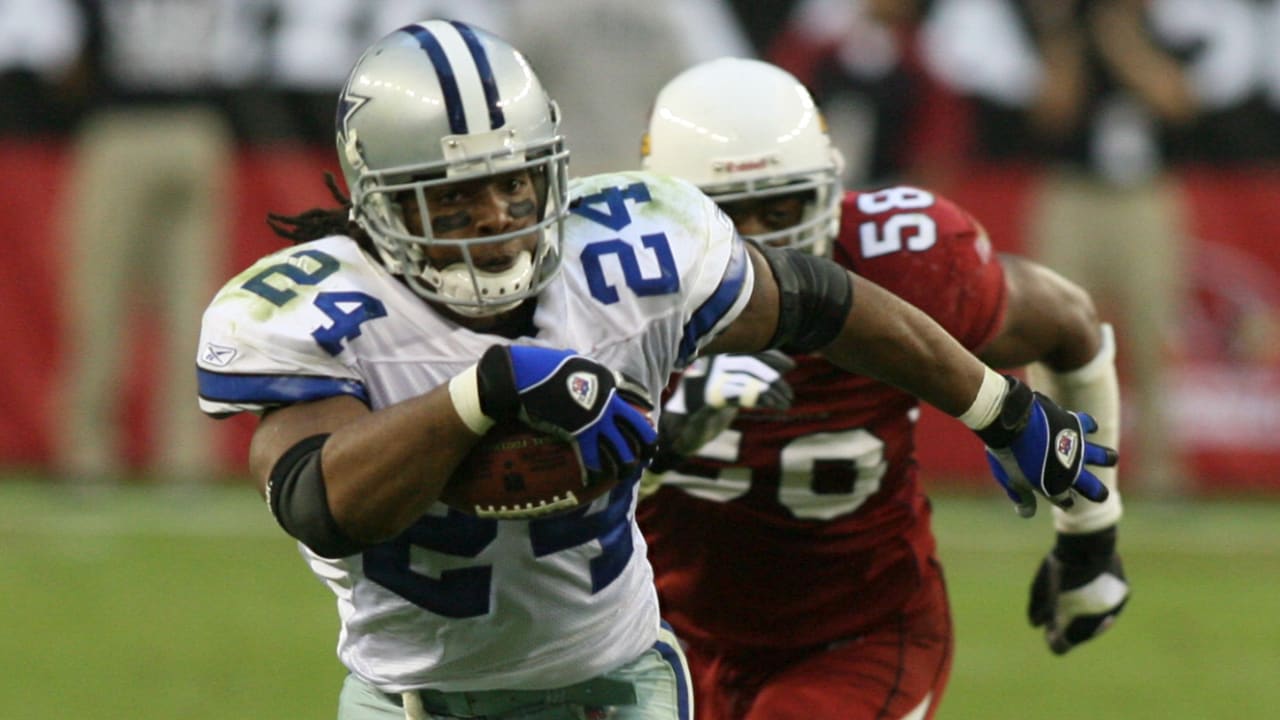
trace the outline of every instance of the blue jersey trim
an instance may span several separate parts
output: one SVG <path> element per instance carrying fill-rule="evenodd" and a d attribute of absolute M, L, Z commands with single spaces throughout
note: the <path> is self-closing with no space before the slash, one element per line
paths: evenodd
<path fill-rule="evenodd" d="M 680 720 L 691 720 L 692 692 L 686 680 L 688 670 L 683 656 L 676 647 L 659 639 L 653 646 L 671 667 L 677 684 L 677 704 L 678 716 Z M 674 631 L 664 619 L 660 625 L 674 636 Z"/>
<path fill-rule="evenodd" d="M 465 114 L 456 77 L 448 58 L 437 38 L 428 30 L 419 25 L 411 25 L 402 29 L 414 37 L 429 57 L 434 68 L 440 85 L 449 121 L 450 129 L 453 134 L 466 134 L 468 130 Z"/>
<path fill-rule="evenodd" d="M 746 251 L 746 243 L 739 237 L 735 237 L 733 250 L 727 267 L 718 288 L 697 310 L 686 325 L 680 346 L 679 366 L 683 367 L 692 360 L 698 348 L 699 341 L 708 333 L 715 328 L 736 302 L 743 291 L 747 275 L 748 259 Z"/>
<path fill-rule="evenodd" d="M 314 400 L 340 395 L 352 395 L 369 406 L 368 391 L 362 382 L 350 379 L 316 376 L 223 374 L 197 368 L 198 385 L 200 397 L 211 402 L 218 402 L 270 406 Z"/>
<path fill-rule="evenodd" d="M 497 129 L 505 125 L 505 117 L 500 105 L 496 79 L 489 60 L 479 39 L 473 29 L 467 25 L 456 21 L 450 23 L 457 29 L 471 54 L 476 66 L 484 92 L 490 119 L 490 129 Z"/>

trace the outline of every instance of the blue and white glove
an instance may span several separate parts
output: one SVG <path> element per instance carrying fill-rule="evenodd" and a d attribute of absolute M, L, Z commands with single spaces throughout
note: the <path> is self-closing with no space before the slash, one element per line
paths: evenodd
<path fill-rule="evenodd" d="M 1127 603 L 1130 591 L 1120 558 L 1116 551 L 1116 526 L 1084 534 L 1058 534 L 1056 546 L 1043 560 L 1032 583 L 1028 608 L 1028 617 L 1033 627 L 1043 627 L 1046 641 L 1054 654 L 1064 654 L 1077 645 L 1098 636 L 1113 624 Z"/>
<path fill-rule="evenodd" d="M 494 422 L 517 419 L 534 428 L 577 442 L 585 468 L 592 479 L 604 476 L 628 477 L 639 472 L 653 452 L 657 439 L 657 433 L 644 413 L 635 407 L 653 408 L 640 384 L 590 359 L 570 351 L 524 346 L 493 345 L 484 353 L 475 368 L 475 391 L 479 412 Z M 455 407 L 460 404 L 455 393 Z"/>
<path fill-rule="evenodd" d="M 1008 386 L 999 414 L 992 423 L 976 431 L 986 445 L 988 462 L 994 475 L 1023 517 L 1031 517 L 1036 513 L 1037 495 L 1041 495 L 1061 509 L 1071 508 L 1077 494 L 1095 502 L 1105 502 L 1109 492 L 1105 484 L 1086 469 L 1086 465 L 1113 466 L 1119 460 L 1115 449 L 1088 442 L 1085 435 L 1097 431 L 1097 424 L 1088 414 L 1066 411 L 1042 393 L 1034 392 L 1017 378 L 1005 376 Z"/>
<path fill-rule="evenodd" d="M 792 389 L 783 376 L 795 366 L 795 361 L 780 351 L 772 350 L 756 354 L 720 354 L 699 358 L 683 373 L 664 407 L 659 423 L 658 453 L 650 468 L 655 473 L 669 469 L 713 439 L 731 424 L 741 408 L 756 408 L 783 411 L 789 408 L 794 398 Z"/>

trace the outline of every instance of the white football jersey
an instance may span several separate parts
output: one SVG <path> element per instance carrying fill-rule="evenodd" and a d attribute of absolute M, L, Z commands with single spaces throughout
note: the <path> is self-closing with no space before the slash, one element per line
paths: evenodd
<path fill-rule="evenodd" d="M 529 521 L 478 519 L 437 504 L 398 538 L 341 560 L 326 560 L 301 547 L 311 569 L 336 593 L 341 627 L 338 655 L 352 673 L 390 693 L 425 687 L 449 691 L 502 688 L 552 688 L 587 680 L 633 659 L 655 642 L 659 625 L 657 601 L 643 539 L 634 518 L 637 484 L 633 479 L 580 511 Z M 469 330 L 444 318 L 346 237 L 335 236 L 298 245 L 265 257 L 229 282 L 215 297 L 204 315 L 198 362 L 201 409 L 219 417 L 342 394 L 355 395 L 375 410 L 426 393 L 475 363 L 488 346 L 513 340 Z M 565 226 L 563 269 L 537 300 L 534 335 L 514 343 L 572 349 L 639 380 L 658 398 L 668 379 L 740 313 L 751 293 L 753 276 L 743 243 L 715 204 L 685 182 L 640 172 L 583 177 L 572 184 L 573 211 Z"/>

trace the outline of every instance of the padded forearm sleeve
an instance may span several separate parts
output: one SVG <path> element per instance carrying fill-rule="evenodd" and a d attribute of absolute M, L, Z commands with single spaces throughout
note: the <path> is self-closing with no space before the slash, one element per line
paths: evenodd
<path fill-rule="evenodd" d="M 357 554 L 365 548 L 345 535 L 339 527 L 330 510 L 320 461 L 322 448 L 329 435 L 323 434 L 304 438 L 283 454 L 273 467 L 266 491 L 268 504 L 274 517 L 285 531 L 322 557 L 334 559 Z"/>
<path fill-rule="evenodd" d="M 777 348 L 791 354 L 804 354 L 816 351 L 830 344 L 841 332 L 853 303 L 853 287 L 847 271 L 836 263 L 801 252 L 758 245 L 773 274 L 779 288 L 780 304 L 778 326 L 769 344 L 769 348 Z"/>
<path fill-rule="evenodd" d="M 1030 366 L 1027 377 L 1034 387 L 1052 398 L 1064 407 L 1090 414 L 1098 422 L 1098 430 L 1090 437 L 1093 442 L 1119 450 L 1121 410 L 1115 355 L 1116 348 L 1112 326 L 1104 323 L 1100 328 L 1102 339 L 1098 354 L 1082 367 L 1064 373 L 1054 373 L 1040 363 Z M 1117 484 L 1117 468 L 1096 466 L 1090 470 L 1111 492 L 1103 503 L 1077 503 L 1067 511 L 1054 507 L 1055 528 L 1061 533 L 1074 534 L 1093 532 L 1116 524 L 1122 516 L 1122 506 Z"/>

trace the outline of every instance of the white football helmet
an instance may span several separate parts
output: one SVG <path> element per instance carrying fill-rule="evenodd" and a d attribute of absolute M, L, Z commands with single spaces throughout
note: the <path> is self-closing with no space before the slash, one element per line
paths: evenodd
<path fill-rule="evenodd" d="M 559 128 L 559 112 L 523 55 L 503 40 L 483 30 L 456 21 L 432 20 L 403 27 L 373 44 L 356 63 L 339 98 L 336 122 L 338 156 L 352 202 L 352 218 L 372 237 L 384 265 L 420 295 L 467 317 L 489 316 L 511 309 L 538 293 L 560 268 L 561 225 L 567 214 L 567 153 Z M 454 239 L 434 238 L 424 193 L 427 188 L 528 168 L 539 191 L 540 213 L 536 226 L 500 235 Z M 492 273 L 475 266 L 472 249 L 480 244 L 503 243 L 532 233 L 539 235 L 536 251 L 524 254 L 511 269 Z M 426 261 L 425 247 L 456 246 L 464 260 L 439 269 Z M 422 235 L 409 232 L 401 200 L 415 196 L 421 217 Z"/>
<path fill-rule="evenodd" d="M 690 180 L 720 204 L 813 190 L 813 196 L 799 225 L 752 237 L 759 242 L 802 249 L 825 256 L 839 229 L 842 157 L 831 144 L 824 121 L 810 93 L 795 77 L 773 64 L 741 58 L 722 58 L 698 64 L 673 78 L 657 94 L 642 148 L 642 168 Z"/>

